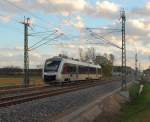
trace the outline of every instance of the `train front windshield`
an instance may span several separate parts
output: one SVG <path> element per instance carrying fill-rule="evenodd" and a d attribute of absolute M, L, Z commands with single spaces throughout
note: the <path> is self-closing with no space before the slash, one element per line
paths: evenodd
<path fill-rule="evenodd" d="M 46 60 L 45 67 L 44 71 L 46 72 L 50 71 L 54 72 L 58 72 L 57 71 L 61 61 L 54 61 L 48 60 L 47 62 Z"/>

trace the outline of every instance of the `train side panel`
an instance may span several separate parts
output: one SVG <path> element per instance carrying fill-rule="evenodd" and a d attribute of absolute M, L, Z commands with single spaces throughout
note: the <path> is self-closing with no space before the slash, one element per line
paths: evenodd
<path fill-rule="evenodd" d="M 67 63 L 64 62 L 61 68 L 60 74 L 61 78 L 60 77 L 61 81 L 71 81 L 80 80 L 95 79 L 100 79 L 101 75 L 101 71 L 98 71 L 98 68 L 96 68 L 85 66 L 73 64 Z M 99 70 L 101 70 L 100 68 Z"/>
<path fill-rule="evenodd" d="M 102 75 L 101 74 L 101 68 L 100 66 L 86 63 L 72 60 L 68 59 L 58 58 L 59 59 L 55 58 L 54 59 L 50 59 L 46 60 L 45 65 L 43 68 L 43 78 L 46 83 L 50 83 L 54 81 L 55 82 L 60 82 L 75 81 L 79 80 L 96 79 L 100 79 Z"/>

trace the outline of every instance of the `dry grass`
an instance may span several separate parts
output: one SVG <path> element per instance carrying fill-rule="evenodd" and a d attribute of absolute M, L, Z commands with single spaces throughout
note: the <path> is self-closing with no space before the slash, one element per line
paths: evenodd
<path fill-rule="evenodd" d="M 17 77 L 11 76 L 2 76 L 4 77 L 0 77 L 0 87 L 10 86 L 21 85 L 22 85 L 23 81 L 23 76 L 15 76 Z M 34 85 L 43 84 L 42 77 L 38 76 L 33 76 L 31 77 L 30 78 L 30 85 Z"/>

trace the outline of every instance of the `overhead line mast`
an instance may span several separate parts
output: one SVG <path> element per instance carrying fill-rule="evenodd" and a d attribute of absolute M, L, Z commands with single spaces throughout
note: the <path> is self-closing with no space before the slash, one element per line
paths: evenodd
<path fill-rule="evenodd" d="M 138 65 L 137 67 L 138 63 L 138 56 L 136 51 L 135 58 L 135 80 L 137 80 L 138 70 Z"/>
<path fill-rule="evenodd" d="M 29 86 L 29 61 L 28 46 L 28 28 L 30 25 L 29 20 L 30 22 L 30 18 L 24 18 L 24 22 L 21 23 L 24 25 L 24 79 L 23 83 L 25 87 Z"/>
<path fill-rule="evenodd" d="M 125 25 L 126 19 L 125 12 L 123 9 L 121 12 L 122 26 L 122 89 L 126 89 L 127 84 L 126 71 L 126 44 L 125 33 L 126 35 L 125 30 Z"/>

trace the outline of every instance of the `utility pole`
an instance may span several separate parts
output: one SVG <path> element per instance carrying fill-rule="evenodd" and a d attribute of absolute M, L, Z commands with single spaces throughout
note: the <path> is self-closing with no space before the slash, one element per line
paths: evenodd
<path fill-rule="evenodd" d="M 127 83 L 126 78 L 126 47 L 125 32 L 125 25 L 126 19 L 125 12 L 123 9 L 121 12 L 122 27 L 122 89 L 126 89 L 126 83 L 127 85 L 126 81 Z"/>
<path fill-rule="evenodd" d="M 28 47 L 28 27 L 31 25 L 29 24 L 30 18 L 24 18 L 24 22 L 21 23 L 24 25 L 24 79 L 23 83 L 25 87 L 29 86 L 29 62 Z"/>
<path fill-rule="evenodd" d="M 141 63 L 139 62 L 138 75 L 139 78 L 141 75 Z"/>
<path fill-rule="evenodd" d="M 136 51 L 135 58 L 135 80 L 137 80 L 138 67 L 137 65 L 138 63 L 137 53 Z"/>

